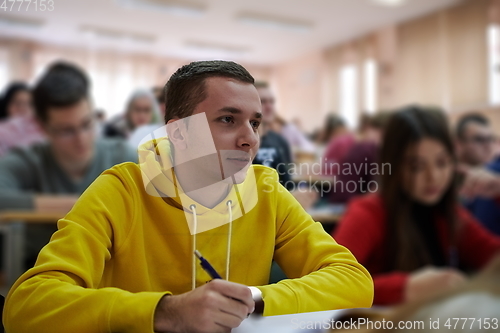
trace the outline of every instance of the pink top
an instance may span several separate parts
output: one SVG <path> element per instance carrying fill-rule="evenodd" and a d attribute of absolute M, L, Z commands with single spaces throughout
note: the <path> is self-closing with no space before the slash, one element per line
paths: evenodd
<path fill-rule="evenodd" d="M 34 143 L 41 142 L 45 140 L 43 133 L 32 116 L 25 117 L 16 117 L 0 123 L 0 156 L 5 155 L 11 148 L 28 146 Z"/>
<path fill-rule="evenodd" d="M 356 139 L 354 135 L 350 133 L 346 133 L 335 137 L 329 142 L 325 151 L 324 162 L 323 175 L 336 175 L 338 171 L 338 166 L 331 167 L 331 164 L 336 163 L 340 164 L 344 158 L 347 153 L 356 142 Z"/>

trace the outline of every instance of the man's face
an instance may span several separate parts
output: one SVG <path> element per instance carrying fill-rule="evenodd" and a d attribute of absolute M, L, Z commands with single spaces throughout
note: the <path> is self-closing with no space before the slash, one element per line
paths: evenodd
<path fill-rule="evenodd" d="M 32 108 L 31 94 L 26 91 L 18 91 L 15 95 L 8 107 L 8 117 L 16 117 L 31 116 L 33 111 Z"/>
<path fill-rule="evenodd" d="M 129 119 L 132 124 L 133 128 L 135 128 L 151 123 L 153 116 L 153 107 L 151 101 L 148 97 L 143 96 L 137 98 L 131 103 L 129 111 Z"/>
<path fill-rule="evenodd" d="M 55 154 L 71 163 L 86 163 L 92 158 L 95 138 L 94 120 L 90 105 L 87 99 L 83 99 L 72 106 L 65 107 L 49 108 L 47 115 L 47 120 L 41 124 L 53 149 Z"/>
<path fill-rule="evenodd" d="M 262 117 L 260 100 L 254 85 L 226 78 L 214 77 L 205 80 L 207 98 L 194 109 L 193 116 L 204 112 L 210 132 L 208 136 L 212 138 L 217 152 L 217 157 L 213 154 L 197 159 L 192 159 L 190 163 L 195 164 L 195 170 L 201 172 L 212 184 L 234 176 L 235 183 L 240 183 L 245 179 L 246 171 L 256 154 L 259 146 L 259 139 L 258 128 Z M 176 153 L 188 154 L 193 151 L 197 151 L 197 147 L 192 145 L 200 145 L 200 140 L 207 139 L 207 133 L 195 133 L 191 130 L 194 126 L 190 121 L 187 125 L 187 149 L 183 152 L 176 149 Z"/>
<path fill-rule="evenodd" d="M 478 166 L 488 163 L 491 159 L 493 154 L 495 138 L 493 134 L 492 130 L 489 126 L 471 122 L 465 127 L 464 138 L 459 143 L 460 147 L 459 147 L 462 152 L 461 156 L 467 164 Z"/>
<path fill-rule="evenodd" d="M 259 88 L 257 89 L 260 99 L 260 100 L 262 107 L 263 121 L 267 123 L 271 123 L 274 120 L 276 112 L 275 107 L 275 98 L 270 88 Z"/>

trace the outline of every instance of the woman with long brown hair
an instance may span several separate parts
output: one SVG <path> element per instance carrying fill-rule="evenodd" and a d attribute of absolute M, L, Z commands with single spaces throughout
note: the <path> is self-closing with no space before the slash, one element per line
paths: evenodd
<path fill-rule="evenodd" d="M 491 234 L 460 206 L 457 197 L 457 175 L 454 149 L 445 115 L 438 110 L 409 106 L 391 115 L 385 130 L 379 162 L 380 189 L 378 193 L 353 199 L 334 235 L 336 241 L 350 249 L 355 256 L 373 275 L 375 287 L 375 304 L 388 305 L 427 297 L 460 284 L 466 280 L 466 272 L 482 268 L 500 249 L 500 238 Z"/>

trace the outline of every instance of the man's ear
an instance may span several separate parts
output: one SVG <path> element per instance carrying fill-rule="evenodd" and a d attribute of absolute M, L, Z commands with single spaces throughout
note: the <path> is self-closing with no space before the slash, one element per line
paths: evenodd
<path fill-rule="evenodd" d="M 186 149 L 187 145 L 186 139 L 184 122 L 179 119 L 172 119 L 167 122 L 166 128 L 168 137 L 170 142 L 174 145 L 175 149 L 181 150 Z"/>

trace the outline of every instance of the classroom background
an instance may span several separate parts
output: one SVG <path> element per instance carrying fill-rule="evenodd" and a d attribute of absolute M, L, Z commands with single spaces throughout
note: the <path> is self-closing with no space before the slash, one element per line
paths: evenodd
<path fill-rule="evenodd" d="M 484 127 L 474 138 L 478 149 L 488 149 L 487 159 L 473 161 L 463 154 L 458 156 L 460 162 L 475 168 L 485 168 L 498 175 L 500 169 L 500 0 L 264 0 L 244 1 L 220 0 L 129 0 L 39 1 L 28 6 L 28 2 L 4 2 L 0 8 L 0 90 L 4 113 L 0 122 L 0 160 L 13 150 L 44 142 L 44 136 L 32 117 L 30 90 L 53 63 L 62 61 L 79 66 L 89 78 L 96 138 L 114 138 L 127 142 L 133 151 L 144 134 L 160 126 L 165 102 L 162 90 L 169 77 L 181 66 L 192 61 L 214 59 L 231 60 L 242 64 L 270 95 L 273 120 L 270 129 L 284 138 L 290 150 L 289 171 L 282 183 L 326 230 L 334 236 L 351 200 L 372 190 L 364 189 L 332 191 L 332 185 L 361 179 L 378 181 L 367 172 L 354 178 L 342 178 L 342 163 L 376 162 L 387 118 L 408 104 L 443 110 L 451 133 L 456 133 L 457 124 L 465 116 L 474 115 L 472 122 Z M 0 204 L 0 218 L 3 235 L 2 271 L 0 278 L 3 294 L 21 273 L 34 264 L 36 258 L 28 258 L 30 226 L 53 225 L 74 201 L 69 200 L 69 205 L 41 211 L 20 206 L 16 202 Z M 468 207 L 472 215 L 493 235 L 500 235 L 500 207 Z M 276 282 L 286 276 L 275 266 L 269 282 Z M 73 192 L 55 193 L 73 198 L 81 193 Z M 9 114 L 9 106 L 23 114 Z M 327 163 L 336 163 L 337 169 L 329 169 Z M 16 92 L 27 93 L 16 99 Z"/>

